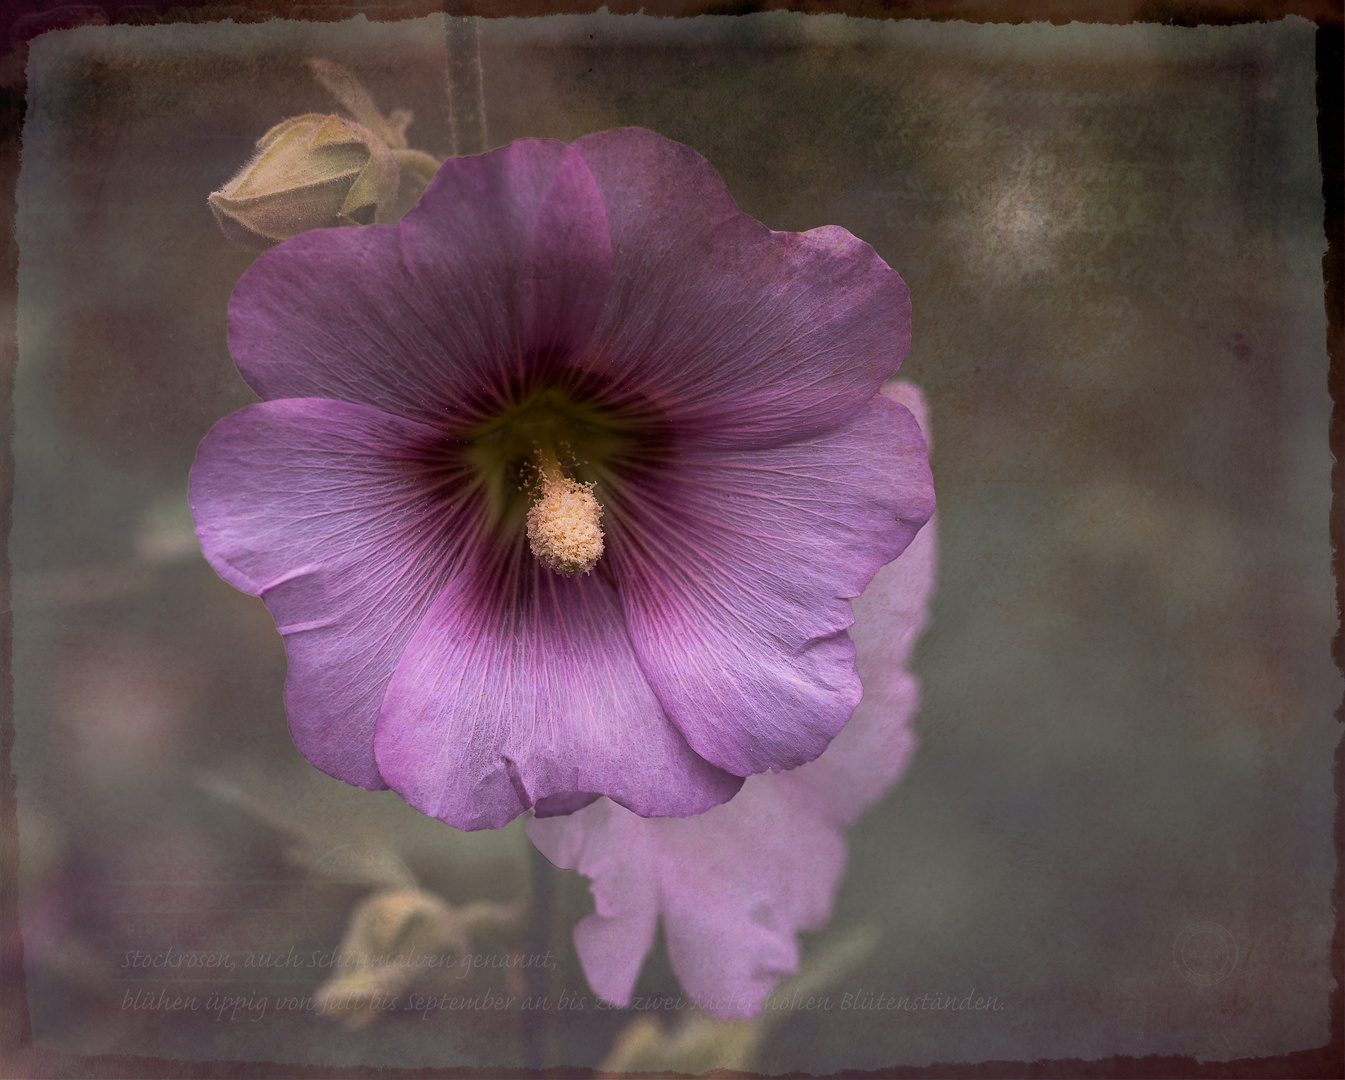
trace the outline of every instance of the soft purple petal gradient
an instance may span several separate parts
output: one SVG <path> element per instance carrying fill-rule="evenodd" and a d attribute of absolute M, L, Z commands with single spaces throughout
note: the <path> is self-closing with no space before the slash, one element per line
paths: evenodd
<path fill-rule="evenodd" d="M 862 693 L 847 630 L 853 620 L 849 599 L 860 594 L 876 571 L 900 553 L 933 512 L 933 494 L 924 439 L 915 420 L 904 407 L 878 394 L 858 409 L 855 417 L 824 435 L 773 450 L 687 451 L 656 475 L 613 493 L 607 505 L 611 536 L 609 556 L 638 660 L 652 688 L 695 752 L 738 776 L 792 768 L 816 758 L 850 716 Z"/>
<path fill-rule="evenodd" d="M 918 533 L 897 561 L 881 569 L 855 604 L 855 643 L 865 694 L 853 717 L 815 762 L 783 774 L 751 776 L 733 801 L 691 819 L 641 819 L 604 798 L 568 816 L 531 820 L 526 828 L 535 845 L 554 863 L 590 877 L 596 911 L 575 927 L 575 943 L 594 991 L 613 1004 L 627 1005 L 644 958 L 652 944 L 656 919 L 662 917 L 672 967 L 690 998 L 713 1015 L 727 1019 L 756 1015 L 779 980 L 798 968 L 797 931 L 825 926 L 846 861 L 843 830 L 888 790 L 904 770 L 915 745 L 909 723 L 918 705 L 918 682 L 904 669 L 924 622 L 934 583 L 936 538 L 932 521 Z M 926 414 L 918 391 L 907 383 L 883 388 L 885 395 L 908 406 L 924 424 Z"/>
<path fill-rule="evenodd" d="M 523 551 L 497 559 L 482 557 L 445 588 L 406 647 L 383 702 L 375 742 L 378 767 L 389 785 L 418 810 L 467 829 L 500 827 L 545 797 L 581 792 L 602 792 L 641 815 L 693 815 L 732 798 L 742 779 L 714 767 L 693 752 L 669 720 L 640 670 L 612 587 L 599 575 L 565 578 L 543 568 Z"/>
<path fill-rule="evenodd" d="M 868 246 L 843 229 L 829 226 L 804 233 L 776 233 L 739 211 L 712 166 L 691 149 L 644 129 L 628 128 L 586 136 L 574 144 L 597 180 L 611 230 L 613 259 L 612 287 L 588 364 L 615 382 L 615 395 L 628 388 L 656 403 L 687 444 L 705 448 L 765 448 L 808 439 L 848 422 L 897 370 L 909 347 L 909 294 L 903 281 Z"/>
<path fill-rule="evenodd" d="M 337 778 L 371 790 L 386 787 L 374 762 L 374 727 L 384 692 L 405 646 L 432 601 L 450 577 L 475 529 L 465 506 L 452 501 L 459 481 L 449 472 L 424 471 L 416 464 L 439 436 L 433 429 L 362 406 L 320 399 L 286 399 L 249 406 L 221 420 L 201 444 L 190 478 L 189 499 L 204 554 L 219 574 L 237 588 L 263 598 L 284 636 L 289 665 L 284 699 L 295 744 L 311 763 Z"/>
<path fill-rule="evenodd" d="M 563 143 L 523 140 L 484 156 L 448 160 L 400 225 L 321 230 L 303 234 L 261 255 L 238 283 L 230 305 L 230 348 L 243 376 L 262 398 L 319 397 L 372 405 L 392 414 L 431 423 L 458 425 L 487 414 L 517 385 L 566 371 L 587 345 L 607 297 L 611 269 L 611 246 L 602 199 L 581 156 Z"/>
<path fill-rule="evenodd" d="M 650 132 L 627 128 L 566 144 L 531 140 L 445 164 L 400 225 L 312 231 L 263 254 L 241 279 L 230 305 L 230 345 L 242 374 L 265 401 L 223 420 L 203 441 L 192 477 L 192 504 L 205 555 L 229 582 L 264 598 L 285 637 L 290 666 L 285 696 L 296 744 L 318 768 L 363 787 L 391 786 L 415 807 L 464 829 L 499 826 L 521 813 L 595 815 L 599 794 L 640 815 L 693 816 L 734 797 L 745 775 L 815 760 L 859 700 L 849 601 L 916 533 L 934 505 L 923 441 L 910 415 L 878 394 L 909 346 L 909 305 L 904 283 L 869 247 L 839 228 L 776 234 L 738 211 L 711 167 L 697 153 Z M 529 553 L 509 487 L 537 470 L 527 441 L 535 434 L 592 471 L 608 547 L 592 576 L 568 580 L 543 569 Z M 690 972 L 700 937 L 668 937 Z M 797 911 L 769 932 L 789 943 Z"/>

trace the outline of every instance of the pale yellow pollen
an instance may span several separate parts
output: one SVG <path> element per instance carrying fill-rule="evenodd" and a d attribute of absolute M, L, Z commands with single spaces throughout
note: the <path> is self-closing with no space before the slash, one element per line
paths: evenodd
<path fill-rule="evenodd" d="M 569 577 L 591 571 L 603 553 L 603 532 L 600 526 L 602 508 L 593 494 L 593 485 L 580 483 L 565 476 L 552 455 L 542 453 L 540 472 L 541 494 L 528 511 L 527 532 L 532 553 L 547 568 Z"/>

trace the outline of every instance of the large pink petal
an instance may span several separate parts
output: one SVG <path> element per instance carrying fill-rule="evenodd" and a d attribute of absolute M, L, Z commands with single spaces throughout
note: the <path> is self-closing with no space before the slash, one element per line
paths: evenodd
<path fill-rule="evenodd" d="M 845 845 L 840 835 L 787 798 L 771 776 L 750 777 L 741 793 L 730 803 L 699 818 L 665 825 L 660 831 L 666 856 L 660 874 L 665 937 L 672 968 L 690 997 L 714 1016 L 742 1019 L 756 1014 L 778 981 L 798 969 L 798 950 L 795 931 L 824 925 L 845 864 Z"/>
<path fill-rule="evenodd" d="M 318 230 L 295 237 L 261 256 L 240 280 L 230 305 L 230 348 L 245 379 L 263 398 L 324 397 L 366 404 L 409 418 L 452 425 L 478 418 L 529 383 L 568 369 L 587 345 L 605 302 L 610 276 L 611 243 L 600 193 L 580 154 L 563 143 L 525 140 L 478 157 L 449 159 L 400 225 Z"/>
<path fill-rule="evenodd" d="M 595 911 L 575 927 L 575 941 L 593 990 L 607 1001 L 626 1007 L 645 957 L 653 943 L 661 901 L 658 829 L 663 820 L 642 818 L 604 798 L 586 809 L 566 817 L 532 818 L 526 828 L 533 843 L 556 865 L 574 869 L 590 878 Z"/>
<path fill-rule="evenodd" d="M 653 934 L 643 930 L 661 913 L 673 971 L 694 1001 L 717 1017 L 736 1018 L 757 1014 L 774 986 L 797 966 L 796 932 L 826 925 L 846 861 L 842 830 L 891 788 L 909 762 L 916 742 L 909 723 L 918 705 L 918 682 L 904 670 L 913 642 L 924 626 L 934 581 L 936 538 L 932 521 L 918 533 L 899 559 L 879 570 L 855 606 L 854 639 L 866 691 L 851 720 L 817 761 L 783 774 L 751 776 L 733 801 L 693 818 L 641 820 L 604 798 L 572 815 L 528 822 L 529 837 L 553 863 L 589 875 L 597 909 L 575 927 L 575 943 L 593 989 L 611 1003 L 626 1005 Z M 884 394 L 907 405 L 924 422 L 925 406 L 914 386 L 884 387 Z"/>
<path fill-rule="evenodd" d="M 840 737 L 819 760 L 790 773 L 749 777 L 734 800 L 693 818 L 644 820 L 604 798 L 567 817 L 530 820 L 526 829 L 535 846 L 555 864 L 589 876 L 596 910 L 575 927 L 575 944 L 594 992 L 616 1005 L 626 1005 L 652 941 L 654 920 L 662 915 L 670 960 L 680 983 L 697 1005 L 721 1019 L 756 1015 L 779 980 L 798 968 L 796 931 L 822 928 L 828 920 L 847 859 L 841 828 L 880 797 L 901 776 L 915 746 L 908 724 L 919 699 L 915 680 L 902 673 L 887 694 L 864 700 L 844 734 L 854 733 L 842 746 Z"/>
<path fill-rule="evenodd" d="M 432 461 L 440 436 L 433 429 L 362 406 L 318 399 L 286 399 L 249 406 L 221 420 L 203 440 L 191 473 L 190 501 L 203 551 L 218 573 L 233 586 L 263 598 L 284 637 L 289 666 L 284 698 L 295 745 L 313 765 L 347 782 L 371 789 L 384 787 L 374 759 L 374 727 L 382 697 L 402 649 L 460 557 L 461 539 L 472 532 L 456 494 L 460 480 Z"/>
<path fill-rule="evenodd" d="M 596 911 L 574 928 L 576 945 L 593 989 L 606 1000 L 626 1006 L 653 936 L 655 917 L 662 912 L 669 955 L 681 985 L 699 1006 L 719 1017 L 753 1016 L 778 980 L 796 969 L 799 955 L 793 931 L 823 924 L 844 864 L 844 845 L 839 836 L 790 804 L 767 777 L 751 777 L 733 801 L 689 819 L 641 819 L 605 799 L 569 817 L 530 820 L 527 831 L 533 842 L 554 864 L 575 869 L 591 879 Z"/>
<path fill-rule="evenodd" d="M 654 920 L 661 913 L 670 961 L 682 987 L 699 1007 L 722 1019 L 756 1015 L 775 986 L 798 968 L 797 932 L 825 926 L 845 867 L 847 853 L 836 808 L 872 804 L 895 782 L 909 760 L 915 741 L 907 726 L 917 703 L 915 679 L 900 677 L 901 691 L 856 712 L 857 735 L 833 764 L 831 748 L 818 761 L 790 773 L 749 777 L 734 800 L 691 819 L 642 819 L 604 798 L 570 816 L 531 820 L 526 829 L 535 846 L 555 864 L 590 877 L 596 911 L 575 926 L 575 944 L 594 992 L 616 1005 L 626 1005 L 652 941 Z"/>
<path fill-rule="evenodd" d="M 847 630 L 853 620 L 849 599 L 860 593 L 878 568 L 900 553 L 933 510 L 933 493 L 923 438 L 909 411 L 878 394 L 845 424 L 807 442 L 768 450 L 686 452 L 655 474 L 607 493 L 611 536 L 609 555 L 637 655 L 652 688 L 692 748 L 711 763 L 739 775 L 794 768 L 817 757 L 849 718 L 862 693 Z"/>
<path fill-rule="evenodd" d="M 588 363 L 612 378 L 616 397 L 626 387 L 653 401 L 686 442 L 700 446 L 767 447 L 814 436 L 851 418 L 897 370 L 909 347 L 909 298 L 904 282 L 868 246 L 841 228 L 828 226 L 803 233 L 776 233 L 739 211 L 712 166 L 693 150 L 644 129 L 630 128 L 590 135 L 575 141 L 601 189 L 612 237 L 613 272 L 610 296 Z"/>
<path fill-rule="evenodd" d="M 388 688 L 377 725 L 376 754 L 382 777 L 412 806 L 462 829 L 498 828 L 546 797 L 580 791 L 605 794 L 642 815 L 692 815 L 733 797 L 742 780 L 698 758 L 671 723 L 639 669 L 613 588 L 599 575 L 565 578 L 545 569 L 524 549 L 525 537 L 517 537 L 514 550 L 484 554 L 447 586 L 406 648 Z"/>

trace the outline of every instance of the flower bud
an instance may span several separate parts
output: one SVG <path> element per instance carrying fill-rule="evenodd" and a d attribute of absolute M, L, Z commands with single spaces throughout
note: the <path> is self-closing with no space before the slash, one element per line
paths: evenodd
<path fill-rule="evenodd" d="M 397 198 L 400 170 L 387 144 L 369 128 L 334 115 L 308 114 L 284 120 L 261 137 L 256 154 L 232 180 L 208 199 L 223 232 L 231 239 L 253 247 L 264 247 L 314 228 L 371 223 L 382 218 Z"/>

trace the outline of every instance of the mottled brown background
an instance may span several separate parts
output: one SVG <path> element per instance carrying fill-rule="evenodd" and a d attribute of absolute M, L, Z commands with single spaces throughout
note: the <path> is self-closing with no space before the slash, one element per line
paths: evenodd
<path fill-rule="evenodd" d="M 481 46 L 489 143 L 642 124 L 696 147 L 716 165 L 744 209 L 778 230 L 839 224 L 871 242 L 912 287 L 915 341 L 903 374 L 923 386 L 933 407 L 942 586 L 916 662 L 925 686 L 920 752 L 903 785 L 857 827 L 834 928 L 876 927 L 880 942 L 832 991 L 995 996 L 997 1012 L 796 1012 L 771 1030 L 757 1063 L 765 1071 L 1156 1053 L 1223 1059 L 1284 1053 L 1326 1042 L 1334 722 L 1341 689 L 1327 652 L 1332 628 L 1322 214 L 1314 124 L 1312 27 L 1304 21 L 1234 28 L 975 26 L 772 15 L 676 21 L 603 16 L 486 22 Z M 383 106 L 414 109 L 413 145 L 449 152 L 443 28 L 436 19 L 400 24 L 102 27 L 46 35 L 31 46 L 19 203 L 20 292 L 13 528 L 15 683 L 24 945 L 34 1043 L 82 1053 L 384 1065 L 597 1064 L 629 1016 L 608 1012 L 390 1017 L 354 1034 L 317 1015 L 269 1013 L 258 1022 L 123 1007 L 126 991 L 164 983 L 121 967 L 127 950 L 218 949 L 237 954 L 331 949 L 368 881 L 330 872 L 343 847 L 389 881 L 405 871 L 451 901 L 551 896 L 529 940 L 559 955 L 548 988 L 588 994 L 566 936 L 588 901 L 579 879 L 540 867 L 518 828 L 467 836 L 316 773 L 291 747 L 281 705 L 284 651 L 264 608 L 218 581 L 194 548 L 184 489 L 196 443 L 215 420 L 252 399 L 227 356 L 224 316 L 230 289 L 251 258 L 222 240 L 204 204 L 269 125 L 330 104 L 301 61 L 320 54 L 355 67 Z M 306 968 L 210 976 L 195 992 L 312 993 L 324 973 Z M 645 967 L 642 991 L 674 987 L 659 955 Z"/>

